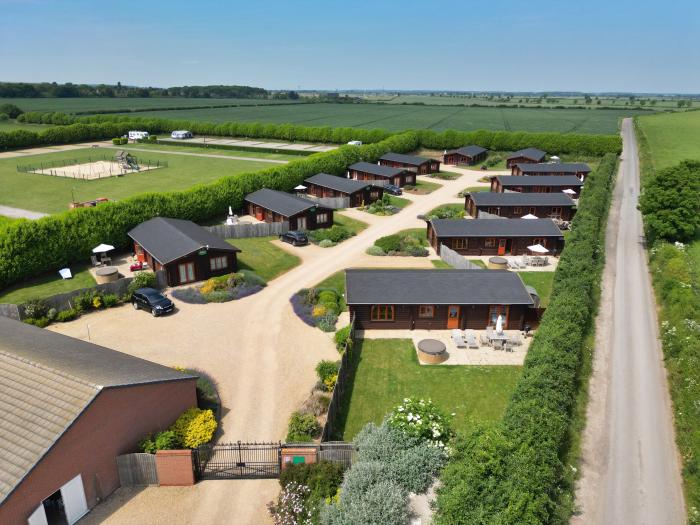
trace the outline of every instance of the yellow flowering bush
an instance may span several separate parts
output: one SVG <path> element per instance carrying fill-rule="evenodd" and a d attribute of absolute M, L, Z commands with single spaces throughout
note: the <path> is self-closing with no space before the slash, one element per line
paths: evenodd
<path fill-rule="evenodd" d="M 320 305 L 315 305 L 312 311 L 312 316 L 316 318 L 317 317 L 322 317 L 326 315 L 327 311 L 327 307 L 324 305 L 318 304 Z"/>
<path fill-rule="evenodd" d="M 211 409 L 204 410 L 193 407 L 184 412 L 169 429 L 174 432 L 182 446 L 193 449 L 198 447 L 211 441 L 218 425 Z"/>

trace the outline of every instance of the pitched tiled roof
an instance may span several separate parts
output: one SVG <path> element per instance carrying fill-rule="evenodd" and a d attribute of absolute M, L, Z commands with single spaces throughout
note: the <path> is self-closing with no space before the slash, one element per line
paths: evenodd
<path fill-rule="evenodd" d="M 263 188 L 245 196 L 245 200 L 286 217 L 290 217 L 303 212 L 311 208 L 320 206 L 316 202 L 287 193 L 271 189 Z"/>
<path fill-rule="evenodd" d="M 207 246 L 223 251 L 236 252 L 241 251 L 204 228 L 191 221 L 185 220 L 161 217 L 156 217 L 140 224 L 128 232 L 129 236 L 162 264 L 166 264 L 197 251 Z"/>
<path fill-rule="evenodd" d="M 349 169 L 372 174 L 373 175 L 389 178 L 393 177 L 402 173 L 407 170 L 400 168 L 379 165 L 367 162 L 359 162 L 351 165 L 347 168 Z"/>
<path fill-rule="evenodd" d="M 518 274 L 504 270 L 468 270 L 446 269 L 442 270 L 348 269 L 346 273 L 346 301 L 348 305 L 367 304 L 519 304 L 530 305 L 534 302 Z"/>
<path fill-rule="evenodd" d="M 546 173 L 551 172 L 558 173 L 562 172 L 577 173 L 582 172 L 587 173 L 591 171 L 591 168 L 585 163 L 523 163 L 516 166 L 524 173 Z"/>
<path fill-rule="evenodd" d="M 566 194 L 562 192 L 544 193 L 525 193 L 513 192 L 507 193 L 485 192 L 475 192 L 470 194 L 471 198 L 477 206 L 575 206 L 574 201 Z"/>
<path fill-rule="evenodd" d="M 584 183 L 577 177 L 573 175 L 557 176 L 540 176 L 536 175 L 532 176 L 512 176 L 495 176 L 503 185 L 510 186 L 557 186 L 565 188 L 568 187 L 581 187 Z"/>
<path fill-rule="evenodd" d="M 519 158 L 522 157 L 530 159 L 536 161 L 542 161 L 547 153 L 543 151 L 536 148 L 526 148 L 515 152 L 508 156 L 507 159 Z"/>
<path fill-rule="evenodd" d="M 466 156 L 473 157 L 481 154 L 487 151 L 485 148 L 479 146 L 473 145 L 463 147 L 447 151 L 447 154 L 453 153 L 457 153 Z"/>
<path fill-rule="evenodd" d="M 161 365 L 0 316 L 0 416 L 2 420 L 0 427 L 0 504 L 7 497 L 100 393 L 103 388 L 188 379 L 195 377 Z"/>
<path fill-rule="evenodd" d="M 431 159 L 422 157 L 402 154 L 390 152 L 385 154 L 380 157 L 380 160 L 386 160 L 390 161 L 403 163 L 417 166 L 425 163 L 430 161 Z"/>
<path fill-rule="evenodd" d="M 563 237 L 562 232 L 551 219 L 435 219 L 431 222 L 437 237 L 559 237 Z"/>
<path fill-rule="evenodd" d="M 350 194 L 363 190 L 370 185 L 367 181 L 361 181 L 323 173 L 319 173 L 305 180 L 306 183 L 313 184 L 323 187 Z"/>

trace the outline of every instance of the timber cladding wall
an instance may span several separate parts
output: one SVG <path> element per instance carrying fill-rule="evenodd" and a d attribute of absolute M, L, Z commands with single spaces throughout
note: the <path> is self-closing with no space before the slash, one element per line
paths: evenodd
<path fill-rule="evenodd" d="M 88 507 L 92 507 L 120 486 L 116 458 L 120 454 L 136 451 L 138 442 L 146 435 L 169 427 L 185 409 L 196 406 L 196 378 L 182 380 L 106 389 L 102 390 L 84 412 L 61 437 L 0 507 L 0 523 L 24 523 L 42 501 L 75 476 L 81 473 Z"/>

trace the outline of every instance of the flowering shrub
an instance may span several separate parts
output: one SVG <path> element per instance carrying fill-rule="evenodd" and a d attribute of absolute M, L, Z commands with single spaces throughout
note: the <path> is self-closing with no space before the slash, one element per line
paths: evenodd
<path fill-rule="evenodd" d="M 310 442 L 319 434 L 321 427 L 313 414 L 303 414 L 297 411 L 291 415 L 288 427 L 288 433 L 286 439 L 289 442 Z"/>
<path fill-rule="evenodd" d="M 222 303 L 242 298 L 258 292 L 266 285 L 265 281 L 257 275 L 247 270 L 242 271 L 208 279 L 202 285 L 188 288 L 177 289 L 173 291 L 172 295 L 177 299 L 190 304 L 204 304 L 212 302 Z"/>
<path fill-rule="evenodd" d="M 443 448 L 447 446 L 453 435 L 450 425 L 450 421 L 431 400 L 411 398 L 405 398 L 402 404 L 397 407 L 388 415 L 387 422 L 389 426 L 401 431 L 406 435 L 424 440 L 432 446 Z"/>
<path fill-rule="evenodd" d="M 324 386 L 325 388 L 328 392 L 332 392 L 337 382 L 338 376 L 338 374 L 333 374 L 333 375 L 326 377 L 323 381 Z"/>
<path fill-rule="evenodd" d="M 193 407 L 184 412 L 175 422 L 170 428 L 177 437 L 179 444 L 187 448 L 196 448 L 211 441 L 218 425 L 211 409 L 204 410 Z"/>
<path fill-rule="evenodd" d="M 313 506 L 306 502 L 310 493 L 310 489 L 304 485 L 294 482 L 290 482 L 283 488 L 278 497 L 276 504 L 271 502 L 267 507 L 275 525 L 312 525 Z"/>

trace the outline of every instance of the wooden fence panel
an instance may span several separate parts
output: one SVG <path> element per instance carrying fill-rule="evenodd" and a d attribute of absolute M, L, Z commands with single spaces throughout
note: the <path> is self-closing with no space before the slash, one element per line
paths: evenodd
<path fill-rule="evenodd" d="M 313 201 L 318 203 L 321 206 L 334 209 L 342 209 L 350 207 L 350 197 L 317 197 L 310 195 L 305 195 L 306 198 Z"/>
<path fill-rule="evenodd" d="M 223 224 L 206 227 L 212 234 L 225 239 L 257 237 L 276 236 L 280 235 L 289 231 L 289 224 L 286 220 L 282 222 L 264 223 L 241 223 L 233 225 Z"/>
<path fill-rule="evenodd" d="M 322 431 L 321 442 L 326 442 L 330 441 L 335 437 L 338 430 L 336 421 L 340 410 L 342 401 L 346 391 L 349 387 L 351 369 L 353 365 L 352 360 L 354 356 L 353 352 L 357 351 L 351 343 L 345 347 L 342 357 L 337 379 L 328 408 L 326 420 Z M 350 333 L 351 341 L 354 341 L 354 318 L 350 323 Z"/>
<path fill-rule="evenodd" d="M 440 257 L 444 262 L 457 269 L 483 269 L 483 268 L 469 261 L 463 256 L 442 244 L 440 247 Z"/>
<path fill-rule="evenodd" d="M 159 481 L 156 466 L 156 458 L 155 454 L 139 453 L 120 455 L 116 458 L 120 482 L 122 487 L 153 485 L 158 485 Z"/>

